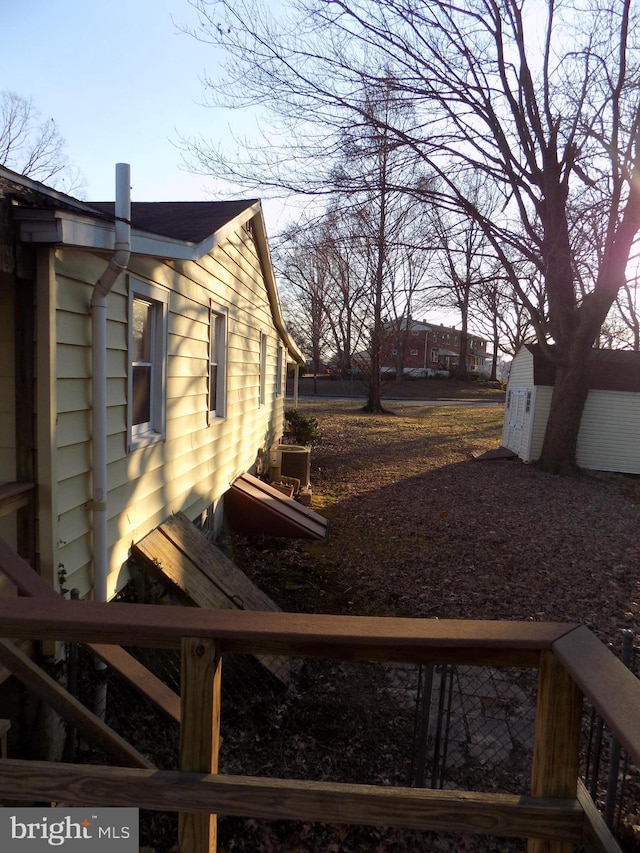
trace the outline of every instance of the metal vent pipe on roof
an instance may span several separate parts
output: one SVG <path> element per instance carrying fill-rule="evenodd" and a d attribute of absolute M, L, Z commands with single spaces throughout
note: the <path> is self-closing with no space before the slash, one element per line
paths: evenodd
<path fill-rule="evenodd" d="M 92 454 L 93 498 L 91 504 L 93 516 L 93 590 L 94 600 L 107 602 L 108 551 L 107 518 L 107 497 L 108 493 L 107 474 L 107 297 L 119 275 L 127 269 L 131 251 L 131 223 L 130 164 L 118 163 L 116 169 L 115 232 L 114 252 L 105 271 L 94 287 L 91 303 L 92 331 Z"/>

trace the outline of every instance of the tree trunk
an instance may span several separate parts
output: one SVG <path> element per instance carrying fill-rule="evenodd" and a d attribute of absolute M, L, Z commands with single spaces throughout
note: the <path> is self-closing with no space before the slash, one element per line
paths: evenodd
<path fill-rule="evenodd" d="M 557 365 L 550 410 L 539 463 L 541 469 L 548 473 L 565 475 L 577 472 L 576 455 L 577 440 L 588 391 L 586 379 L 586 363 L 589 350 L 585 352 L 578 352 L 566 363 Z"/>

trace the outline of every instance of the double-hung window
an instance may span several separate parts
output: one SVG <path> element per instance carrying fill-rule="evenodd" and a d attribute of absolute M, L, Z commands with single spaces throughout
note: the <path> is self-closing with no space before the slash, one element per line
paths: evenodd
<path fill-rule="evenodd" d="M 226 414 L 226 370 L 227 348 L 227 310 L 212 303 L 210 307 L 209 342 L 209 366 L 208 399 L 209 423 L 215 418 L 224 418 Z"/>
<path fill-rule="evenodd" d="M 144 282 L 131 279 L 129 299 L 129 343 L 128 414 L 129 448 L 133 449 L 151 442 L 164 439 L 166 418 L 166 380 L 168 293 L 162 289 Z"/>
<path fill-rule="evenodd" d="M 282 396 L 283 392 L 283 364 L 284 360 L 283 351 L 283 347 L 279 344 L 277 348 L 276 382 L 276 396 Z"/>
<path fill-rule="evenodd" d="M 259 369 L 259 405 L 262 406 L 266 403 L 266 389 L 267 359 L 267 337 L 265 333 L 261 331 L 260 336 Z"/>

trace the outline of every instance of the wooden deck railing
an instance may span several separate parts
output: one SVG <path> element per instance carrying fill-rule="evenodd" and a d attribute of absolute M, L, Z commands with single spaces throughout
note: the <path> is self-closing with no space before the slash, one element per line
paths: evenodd
<path fill-rule="evenodd" d="M 401 826 L 443 832 L 528 838 L 528 853 L 568 853 L 581 843 L 595 851 L 616 849 L 593 808 L 583 799 L 578 784 L 579 740 L 583 696 L 588 698 L 635 762 L 640 765 L 640 682 L 585 628 L 566 624 L 347 617 L 257 612 L 206 611 L 190 608 L 24 599 L 0 602 L 0 637 L 50 639 L 182 649 L 180 771 L 47 763 L 0 759 L 0 797 L 21 801 L 62 801 L 70 805 L 136 806 L 147 809 L 179 812 L 179 840 L 181 853 L 215 851 L 216 813 L 258 818 Z M 439 664 L 443 663 L 538 668 L 539 680 L 531 789 L 522 796 L 331 783 L 218 774 L 221 666 L 225 653 Z"/>

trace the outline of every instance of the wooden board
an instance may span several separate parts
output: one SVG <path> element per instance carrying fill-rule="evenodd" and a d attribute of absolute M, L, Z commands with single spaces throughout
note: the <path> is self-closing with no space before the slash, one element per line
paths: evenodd
<path fill-rule="evenodd" d="M 0 484 L 0 516 L 4 516 L 12 513 L 18 509 L 27 505 L 31 499 L 34 488 L 34 483 L 6 482 Z"/>
<path fill-rule="evenodd" d="M 67 804 L 117 806 L 134 804 L 141 808 L 210 814 L 214 813 L 270 820 L 284 819 L 404 827 L 450 833 L 567 840 L 577 844 L 581 842 L 584 814 L 577 801 L 461 791 L 447 791 L 256 777 L 247 777 L 160 770 L 154 772 L 132 769 L 0 759 L 0 796 L 21 800 L 62 800 Z"/>
<path fill-rule="evenodd" d="M 176 722 L 180 723 L 180 698 L 165 684 L 127 652 L 119 646 L 86 644 L 87 648 L 115 670 L 150 701 Z M 31 567 L 25 560 L 15 553 L 5 541 L 0 538 L 0 571 L 13 582 L 24 596 L 40 599 L 60 601 L 61 597 Z"/>
<path fill-rule="evenodd" d="M 279 612 L 279 606 L 252 582 L 237 566 L 212 543 L 207 540 L 183 514 L 177 513 L 133 546 L 132 553 L 153 571 L 158 572 L 178 587 L 196 606 L 209 610 L 249 610 Z M 286 659 L 257 656 L 263 665 L 285 684 L 289 682 L 290 664 Z"/>
<path fill-rule="evenodd" d="M 225 610 L 212 611 L 201 608 L 174 606 L 168 607 L 134 604 L 115 606 L 96 602 L 35 599 L 31 598 L 7 599 L 0 596 L 0 635 L 22 638 L 63 639 L 97 643 L 131 643 L 148 648 L 180 648 L 183 637 L 196 636 L 220 639 L 224 653 L 285 655 L 293 657 L 399 662 L 454 663 L 483 666 L 506 666 L 539 667 L 541 651 L 550 648 L 554 641 L 577 627 L 568 624 L 504 621 L 460 620 L 354 616 Z"/>
<path fill-rule="evenodd" d="M 554 642 L 553 652 L 588 698 L 607 725 L 618 738 L 636 764 L 640 764 L 640 716 L 637 711 L 640 706 L 640 680 L 603 644 L 584 625 Z"/>
<path fill-rule="evenodd" d="M 285 496 L 272 486 L 249 474 L 242 474 L 234 482 L 225 496 L 225 516 L 230 527 L 240 533 L 249 535 L 259 533 L 276 537 L 321 540 L 326 539 L 328 531 L 328 521 L 316 512 Z"/>
<path fill-rule="evenodd" d="M 91 712 L 14 645 L 9 641 L 0 639 L 0 661 L 32 692 L 41 698 L 77 729 L 89 740 L 98 744 L 126 766 L 130 766 L 151 769 L 155 766 L 98 717 Z"/>
<path fill-rule="evenodd" d="M 189 555 L 196 562 L 201 573 L 220 588 L 233 604 L 241 609 L 254 610 L 280 611 L 279 606 L 261 590 L 217 547 L 206 539 L 184 515 L 177 514 L 166 521 L 161 527 L 164 534 L 170 536 L 175 545 L 184 553 Z"/>
<path fill-rule="evenodd" d="M 583 843 L 587 853 L 623 853 L 619 845 L 590 796 L 582 780 L 578 780 L 578 800 L 585 814 L 585 822 Z"/>

